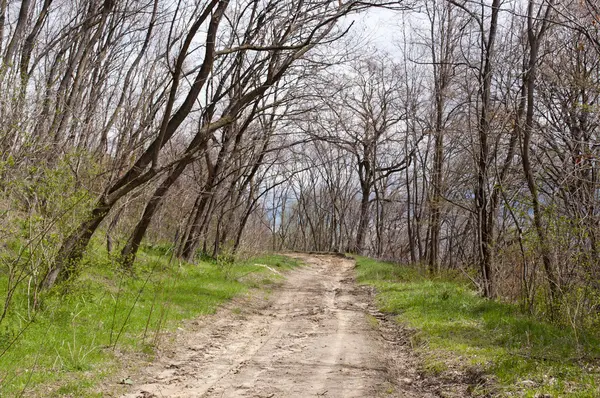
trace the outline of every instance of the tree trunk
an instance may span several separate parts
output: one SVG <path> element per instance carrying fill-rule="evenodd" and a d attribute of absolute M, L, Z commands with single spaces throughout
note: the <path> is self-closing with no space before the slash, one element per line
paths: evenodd
<path fill-rule="evenodd" d="M 155 191 L 145 208 L 141 218 L 137 224 L 121 253 L 121 265 L 127 269 L 131 269 L 135 260 L 137 252 L 155 213 L 161 206 L 165 196 L 171 187 L 178 179 L 186 168 L 194 159 L 191 154 L 197 150 L 201 150 L 205 149 L 208 140 L 201 134 L 197 134 L 187 147 L 186 152 L 188 155 L 182 158 Z"/>
<path fill-rule="evenodd" d="M 211 11 L 217 1 L 213 2 L 197 20 L 193 28 L 187 35 L 186 40 L 187 47 L 182 48 L 178 61 L 178 69 L 175 73 L 181 73 L 185 56 L 195 34 L 204 20 L 210 16 L 210 21 L 207 33 L 205 54 L 203 63 L 183 103 L 173 115 L 169 112 L 165 114 L 158 137 L 154 140 L 124 176 L 120 178 L 108 188 L 96 207 L 92 212 L 90 220 L 84 222 L 70 235 L 64 241 L 55 260 L 52 268 L 42 283 L 42 287 L 50 289 L 57 279 L 62 280 L 68 279 L 73 273 L 95 231 L 106 216 L 116 201 L 130 192 L 137 187 L 147 182 L 157 174 L 157 168 L 153 167 L 145 173 L 147 167 L 154 162 L 157 153 L 166 143 L 191 112 L 193 106 L 212 69 L 214 59 L 217 30 L 223 13 L 228 5 L 228 1 L 220 1 L 215 12 Z M 214 123 L 207 130 L 214 130 L 231 122 L 230 117 L 223 117 L 219 123 Z M 167 105 L 168 110 L 175 101 L 174 96 Z M 65 274 L 58 279 L 60 272 Z M 197 133 L 204 134 L 204 130 Z"/>
<path fill-rule="evenodd" d="M 142 216 L 133 231 L 126 244 L 121 251 L 120 261 L 123 268 L 128 269 L 132 268 L 136 258 L 137 252 L 155 213 L 160 207 L 166 194 L 170 188 L 177 180 L 184 170 L 189 162 L 180 162 L 155 191 L 145 207 Z"/>
<path fill-rule="evenodd" d="M 533 129 L 533 123 L 535 107 L 535 99 L 534 97 L 538 58 L 538 54 L 542 38 L 548 27 L 549 21 L 549 15 L 553 6 L 551 1 L 547 6 L 544 18 L 541 22 L 541 26 L 538 32 L 535 32 L 534 23 L 534 1 L 530 0 L 528 8 L 528 29 L 527 29 L 529 48 L 529 54 L 528 67 L 527 71 L 524 75 L 524 85 L 526 89 L 526 114 L 524 126 L 522 130 L 522 162 L 523 170 L 531 197 L 535 230 L 539 241 L 545 273 L 549 283 L 550 303 L 553 307 L 559 291 L 559 284 L 556 276 L 550 247 L 543 223 L 538 190 L 531 164 L 530 157 L 531 137 Z"/>
<path fill-rule="evenodd" d="M 53 265 L 43 279 L 40 288 L 47 289 L 53 286 L 57 282 L 67 281 L 76 275 L 78 270 L 78 265 L 92 236 L 110 210 L 112 206 L 100 201 L 92 213 L 89 220 L 81 224 L 63 243 L 59 250 Z"/>
<path fill-rule="evenodd" d="M 442 178 L 443 156 L 443 133 L 440 128 L 436 133 L 435 141 L 434 160 L 432 181 L 433 189 L 432 198 L 430 202 L 430 209 L 429 230 L 428 234 L 429 238 L 429 243 L 427 251 L 427 260 L 429 272 L 435 275 L 439 270 L 439 254 L 440 238 L 441 222 L 440 224 L 441 212 L 440 208 L 441 202 L 441 190 Z"/>
<path fill-rule="evenodd" d="M 370 204 L 369 200 L 370 192 L 370 188 L 367 183 L 362 183 L 361 196 L 361 201 L 359 219 L 354 252 L 358 254 L 364 254 L 365 250 L 364 246 L 365 244 L 366 234 L 369 223 L 369 216 Z"/>
<path fill-rule="evenodd" d="M 488 37 L 486 42 L 485 33 L 482 26 L 481 41 L 482 61 L 479 78 L 481 87 L 479 93 L 481 100 L 481 107 L 478 125 L 479 149 L 479 157 L 477 166 L 477 186 L 475 192 L 475 203 L 478 222 L 478 241 L 480 268 L 483 286 L 483 296 L 490 298 L 494 296 L 493 273 L 493 252 L 496 203 L 489 207 L 487 192 L 489 157 L 489 150 L 488 137 L 490 130 L 490 123 L 489 119 L 492 76 L 492 59 L 495 41 L 500 1 L 494 0 L 492 4 L 492 12 Z M 503 182 L 498 180 L 496 186 Z"/>
<path fill-rule="evenodd" d="M 430 215 L 428 229 L 428 244 L 426 257 L 429 273 L 435 273 L 439 272 L 439 257 L 441 226 L 441 208 L 443 176 L 444 150 L 444 113 L 446 101 L 446 93 L 450 78 L 453 46 L 452 48 L 451 41 L 456 39 L 453 36 L 453 24 L 452 9 L 450 4 L 445 4 L 445 19 L 440 19 L 440 29 L 446 30 L 442 36 L 438 55 L 435 44 L 431 46 L 432 53 L 434 80 L 435 110 L 434 139 L 434 154 L 431 181 L 433 191 L 430 200 Z M 434 32 L 435 26 L 432 26 L 432 43 L 435 43 Z M 431 23 L 434 24 L 435 17 Z"/>
<path fill-rule="evenodd" d="M 191 222 L 187 235 L 184 241 L 181 253 L 181 257 L 187 261 L 191 261 L 193 258 L 195 250 L 196 250 L 199 238 L 199 232 L 201 228 L 202 224 L 202 219 L 204 215 L 206 206 L 208 201 L 208 194 L 204 192 L 199 195 L 198 205 L 195 216 Z"/>

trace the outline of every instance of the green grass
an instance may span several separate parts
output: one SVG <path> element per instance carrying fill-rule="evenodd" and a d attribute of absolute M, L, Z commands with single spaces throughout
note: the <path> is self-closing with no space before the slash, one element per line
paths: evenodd
<path fill-rule="evenodd" d="M 299 260 L 289 257 L 281 255 L 275 254 L 266 254 L 251 258 L 246 260 L 240 261 L 241 264 L 248 265 L 266 265 L 274 269 L 281 270 L 287 270 L 291 269 L 300 265 Z"/>
<path fill-rule="evenodd" d="M 481 371 L 493 377 L 495 394 L 502 396 L 533 397 L 537 394 L 550 394 L 554 397 L 600 397 L 600 339 L 597 332 L 576 332 L 567 327 L 557 326 L 522 314 L 517 306 L 481 298 L 465 283 L 460 281 L 428 278 L 414 268 L 357 257 L 358 282 L 374 286 L 378 290 L 377 298 L 381 311 L 398 315 L 398 321 L 416 330 L 412 343 L 424 356 L 423 371 L 433 374 L 443 373 L 449 363 L 467 370 Z M 487 392 L 479 389 L 478 393 L 483 395 Z"/>
<path fill-rule="evenodd" d="M 154 349 L 164 336 L 165 331 L 172 330 L 183 320 L 214 312 L 219 305 L 251 287 L 260 287 L 274 283 L 280 276 L 257 263 L 284 269 L 294 266 L 296 262 L 285 257 L 273 255 L 237 262 L 202 261 L 194 265 L 175 261 L 170 265 L 168 252 L 155 247 L 145 247 L 139 255 L 135 275 L 123 274 L 99 247 L 94 247 L 86 257 L 84 269 L 76 282 L 65 287 L 54 289 L 40 298 L 40 310 L 33 312 L 27 298 L 27 283 L 22 284 L 16 294 L 7 317 L 0 325 L 0 353 L 7 349 L 0 357 L 0 396 L 98 396 L 93 387 L 104 378 L 114 373 L 120 367 L 119 358 L 125 352 L 142 352 L 152 357 Z M 0 300 L 6 296 L 6 270 L 0 268 Z"/>

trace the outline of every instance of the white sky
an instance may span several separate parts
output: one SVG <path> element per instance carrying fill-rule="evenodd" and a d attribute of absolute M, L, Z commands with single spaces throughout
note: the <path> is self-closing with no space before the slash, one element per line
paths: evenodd
<path fill-rule="evenodd" d="M 410 11 L 404 12 L 372 7 L 369 11 L 348 17 L 347 21 L 342 21 L 342 26 L 354 22 L 350 35 L 348 40 L 353 43 L 360 43 L 359 47 L 374 48 L 387 52 L 390 56 L 398 61 L 402 61 L 403 33 L 404 28 L 409 36 L 415 33 L 413 29 L 426 26 L 424 15 L 416 11 Z"/>

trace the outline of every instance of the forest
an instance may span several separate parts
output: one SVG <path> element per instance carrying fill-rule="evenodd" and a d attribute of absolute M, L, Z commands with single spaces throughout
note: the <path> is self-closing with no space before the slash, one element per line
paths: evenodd
<path fill-rule="evenodd" d="M 144 249 L 165 253 L 170 262 L 214 261 L 223 264 L 263 253 L 292 251 L 348 253 L 408 265 L 433 276 L 450 275 L 466 279 L 481 297 L 517 305 L 528 315 L 583 333 L 600 326 L 600 4 L 591 0 L 0 0 L 0 341 L 0 358 L 10 349 L 53 297 L 72 294 L 96 265 L 95 254 L 100 251 L 115 274 L 135 277 L 146 270 Z M 386 15 L 390 22 L 382 39 L 368 36 L 376 15 Z"/>

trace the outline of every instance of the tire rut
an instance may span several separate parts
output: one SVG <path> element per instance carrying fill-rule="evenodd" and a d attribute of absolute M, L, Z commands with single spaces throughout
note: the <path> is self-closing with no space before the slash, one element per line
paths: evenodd
<path fill-rule="evenodd" d="M 421 392 L 417 386 L 399 385 L 397 371 L 390 368 L 390 346 L 368 319 L 371 299 L 367 291 L 356 287 L 352 260 L 326 255 L 295 255 L 307 264 L 288 273 L 284 284 L 274 292 L 267 305 L 257 310 L 249 302 L 241 316 L 227 309 L 209 317 L 204 327 L 180 337 L 172 351 L 147 368 L 136 378 L 139 382 L 124 398 L 179 397 L 386 397 L 432 397 L 436 395 Z"/>

